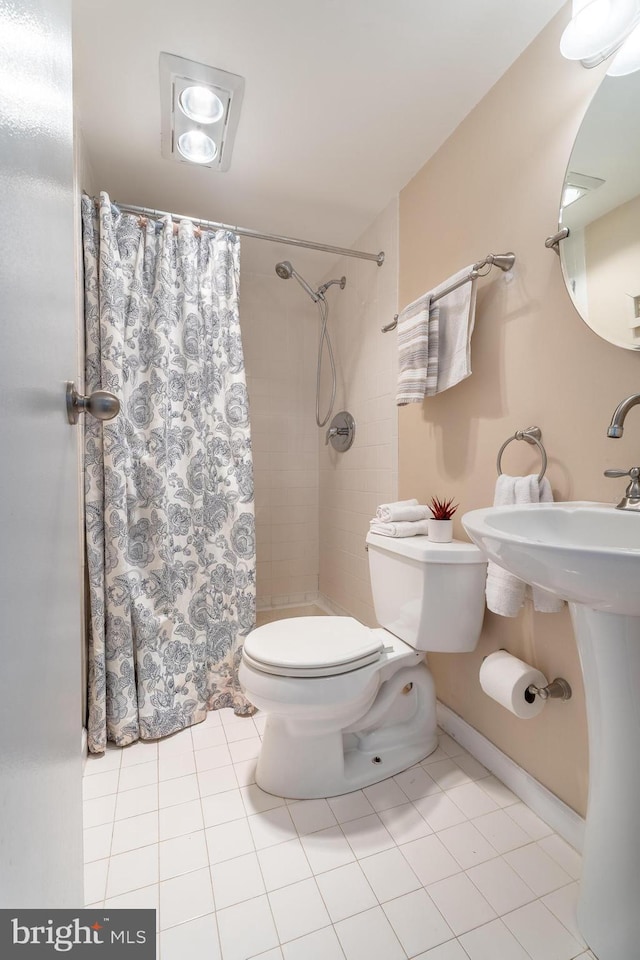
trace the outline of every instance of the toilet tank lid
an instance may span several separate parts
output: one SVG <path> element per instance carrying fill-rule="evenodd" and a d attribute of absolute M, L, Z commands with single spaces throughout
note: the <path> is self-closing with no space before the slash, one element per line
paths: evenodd
<path fill-rule="evenodd" d="M 455 540 L 448 543 L 433 542 L 427 535 L 419 535 L 412 537 L 398 538 L 388 537 L 377 534 L 369 533 L 366 538 L 367 544 L 381 550 L 416 560 L 425 563 L 456 564 L 486 563 L 487 558 L 480 549 L 470 542 Z"/>

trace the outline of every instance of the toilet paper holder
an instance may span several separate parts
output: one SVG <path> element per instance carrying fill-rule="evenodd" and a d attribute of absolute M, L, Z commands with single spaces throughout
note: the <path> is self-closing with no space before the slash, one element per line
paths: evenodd
<path fill-rule="evenodd" d="M 569 700 L 572 696 L 572 690 L 570 684 L 563 678 L 556 678 L 544 687 L 536 687 L 533 683 L 528 687 L 525 693 L 525 698 L 527 702 L 532 703 L 536 696 L 545 701 L 548 699 L 559 699 L 565 701 Z"/>
<path fill-rule="evenodd" d="M 532 683 L 525 692 L 524 697 L 528 703 L 533 703 L 537 695 L 544 702 L 549 699 L 558 699 L 566 701 L 572 698 L 572 689 L 568 681 L 563 678 L 558 677 L 543 687 L 537 687 Z M 499 648 L 504 652 L 508 652 L 503 648 Z M 486 655 L 483 660 L 487 659 Z"/>

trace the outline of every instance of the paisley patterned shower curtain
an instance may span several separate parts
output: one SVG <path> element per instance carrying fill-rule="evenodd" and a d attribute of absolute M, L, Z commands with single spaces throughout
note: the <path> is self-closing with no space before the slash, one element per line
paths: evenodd
<path fill-rule="evenodd" d="M 255 623 L 255 548 L 252 464 L 247 393 L 238 313 L 239 239 L 229 232 L 199 232 L 186 220 L 175 228 L 170 218 L 142 223 L 136 216 L 120 214 L 103 192 L 98 206 L 86 195 L 82 200 L 86 328 L 86 393 L 105 388 L 121 400 L 121 412 L 114 420 L 102 423 L 87 415 L 85 429 L 86 535 L 91 622 L 89 645 L 88 738 L 91 752 L 103 752 L 109 739 L 120 745 L 167 735 L 203 719 L 210 708 L 233 707 L 238 714 L 253 712 L 238 687 L 237 673 L 243 638 Z"/>

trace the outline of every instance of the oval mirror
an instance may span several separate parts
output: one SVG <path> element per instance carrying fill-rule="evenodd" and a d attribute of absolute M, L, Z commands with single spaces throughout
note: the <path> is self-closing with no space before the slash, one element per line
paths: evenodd
<path fill-rule="evenodd" d="M 628 349 L 640 350 L 640 71 L 623 77 L 606 77 L 596 92 L 577 135 L 565 178 L 559 219 L 561 228 L 569 227 L 569 236 L 560 242 L 560 255 L 565 282 L 576 309 L 594 332 L 612 344 Z"/>

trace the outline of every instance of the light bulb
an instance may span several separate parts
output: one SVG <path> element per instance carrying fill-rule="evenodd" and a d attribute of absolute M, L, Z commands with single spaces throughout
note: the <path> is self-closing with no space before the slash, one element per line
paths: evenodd
<path fill-rule="evenodd" d="M 582 7 L 572 19 L 563 33 L 560 44 L 561 53 L 566 59 L 587 61 L 599 57 L 603 59 L 616 49 L 637 21 L 640 14 L 640 0 L 592 0 Z"/>
<path fill-rule="evenodd" d="M 612 63 L 607 72 L 608 76 L 624 76 L 632 73 L 640 69 L 640 26 L 637 26 L 628 37 L 614 58 Z"/>
<path fill-rule="evenodd" d="M 203 164 L 209 163 L 216 157 L 217 151 L 216 143 L 208 136 L 201 131 L 197 130 L 191 130 L 181 135 L 178 139 L 177 145 L 180 153 L 186 160 L 196 163 Z"/>
<path fill-rule="evenodd" d="M 179 95 L 179 103 L 180 107 L 187 117 L 198 123 L 209 124 L 219 121 L 224 113 L 224 105 L 220 98 L 208 87 L 194 85 L 185 88 Z"/>

